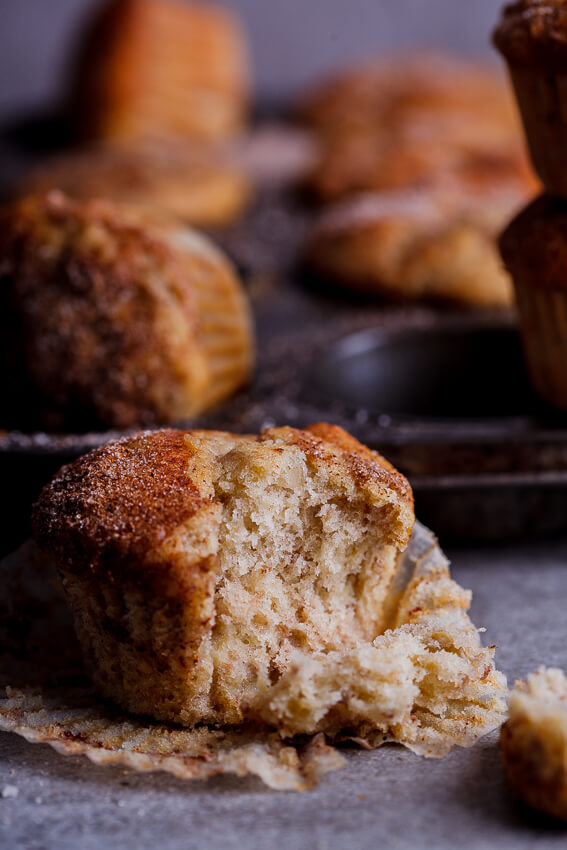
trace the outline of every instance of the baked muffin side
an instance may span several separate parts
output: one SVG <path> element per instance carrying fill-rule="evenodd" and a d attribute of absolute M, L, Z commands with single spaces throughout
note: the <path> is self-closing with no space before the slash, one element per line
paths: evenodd
<path fill-rule="evenodd" d="M 520 319 L 520 326 L 526 363 L 532 382 L 540 395 L 554 406 L 567 410 L 567 382 L 565 365 L 567 361 L 567 201 L 548 195 L 542 195 L 525 208 L 508 226 L 501 235 L 499 243 L 503 260 L 513 279 Z"/>
<path fill-rule="evenodd" d="M 195 415 L 231 393 L 248 378 L 254 357 L 250 309 L 230 264 L 205 237 L 162 220 L 152 220 L 132 209 L 101 201 L 73 201 L 58 192 L 26 198 L 4 209 L 0 237 L 0 263 L 14 324 L 19 326 L 25 350 L 17 369 L 35 389 L 39 407 L 49 411 L 45 420 L 55 428 L 127 427 L 136 424 L 179 421 Z M 8 350 L 2 354 L 3 372 L 9 379 L 8 360 L 12 356 Z"/>
<path fill-rule="evenodd" d="M 298 106 L 298 118 L 316 131 L 320 145 L 320 153 L 303 186 L 316 201 L 327 203 L 357 192 L 379 191 L 428 185 L 431 181 L 450 174 L 465 181 L 476 182 L 479 169 L 490 171 L 494 180 L 515 179 L 526 183 L 526 198 L 534 186 L 518 132 L 519 122 L 516 108 L 502 75 L 488 65 L 461 61 L 442 55 L 403 54 L 345 70 L 307 95 Z"/>
<path fill-rule="evenodd" d="M 504 8 L 500 23 L 494 34 L 494 43 L 506 60 L 522 117 L 533 164 L 547 191 L 567 197 L 567 56 L 567 6 L 560 0 L 521 0 Z"/>
<path fill-rule="evenodd" d="M 243 171 L 233 164 L 219 151 L 204 152 L 193 146 L 162 141 L 158 144 L 137 144 L 122 148 L 103 146 L 83 149 L 53 157 L 33 169 L 12 189 L 12 195 L 18 197 L 57 190 L 75 199 L 86 200 L 101 198 L 138 207 L 150 214 L 160 213 L 176 217 L 190 225 L 208 228 L 225 226 L 237 219 L 249 202 L 252 192 L 250 180 Z"/>
<path fill-rule="evenodd" d="M 440 299 L 477 307 L 508 307 L 512 302 L 512 284 L 502 266 L 496 247 L 496 234 L 511 212 L 519 207 L 523 196 L 521 188 L 512 183 L 489 192 L 484 189 L 476 195 L 465 186 L 450 182 L 441 187 L 410 191 L 385 192 L 364 195 L 331 207 L 321 216 L 309 235 L 304 256 L 305 268 L 324 282 L 336 283 L 349 290 L 396 299 Z"/>
<path fill-rule="evenodd" d="M 493 665 L 494 647 L 484 648 L 467 614 L 471 595 L 454 582 L 432 536 L 418 525 L 412 555 L 401 557 L 415 522 L 409 483 L 390 464 L 337 427 L 321 424 L 300 430 L 287 427 L 267 429 L 256 437 L 201 431 L 144 433 L 91 453 L 60 472 L 43 493 L 34 512 L 34 536 L 47 557 L 54 557 L 63 579 L 87 665 L 99 690 L 129 711 L 190 726 L 200 723 L 275 729 L 282 737 L 323 732 L 334 738 L 353 737 L 372 746 L 394 739 L 423 755 L 442 756 L 456 744 L 468 746 L 501 723 L 506 681 Z"/>
<path fill-rule="evenodd" d="M 229 138 L 242 130 L 248 110 L 250 77 L 247 45 L 239 20 L 223 7 L 197 2 L 186 3 L 179 0 L 108 0 L 95 12 L 83 35 L 70 75 L 72 82 L 68 110 L 79 138 L 121 145 L 147 139 L 176 138 L 205 143 Z"/>

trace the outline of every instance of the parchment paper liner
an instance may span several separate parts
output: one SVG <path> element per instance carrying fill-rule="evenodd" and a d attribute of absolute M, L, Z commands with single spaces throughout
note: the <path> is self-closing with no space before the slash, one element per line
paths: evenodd
<path fill-rule="evenodd" d="M 119 764 L 140 771 L 162 770 L 184 779 L 204 779 L 217 774 L 258 775 L 271 789 L 304 790 L 313 787 L 324 773 L 342 766 L 345 758 L 321 736 L 283 741 L 274 730 L 253 728 L 217 729 L 206 727 L 187 729 L 128 715 L 98 698 L 84 673 L 79 650 L 57 576 L 31 541 L 0 563 L 0 729 L 15 732 L 32 742 L 48 743 L 64 755 L 84 754 L 96 764 Z M 425 587 L 427 598 L 442 597 L 449 577 L 448 564 L 433 535 L 417 522 L 408 549 L 400 558 L 389 601 L 392 627 L 414 602 L 423 602 Z M 410 745 L 415 751 L 434 756 L 444 755 L 454 745 L 468 746 L 500 724 L 505 702 L 505 679 L 491 668 L 484 681 L 472 682 L 476 705 L 486 702 L 481 724 L 459 723 L 437 747 Z M 379 733 L 360 739 L 345 737 L 367 747 L 381 745 L 389 736 Z M 473 629 L 465 611 L 461 612 L 465 629 Z M 424 612 L 422 620 L 439 615 L 439 608 L 433 613 Z M 491 662 L 492 650 L 486 649 L 487 657 Z"/>

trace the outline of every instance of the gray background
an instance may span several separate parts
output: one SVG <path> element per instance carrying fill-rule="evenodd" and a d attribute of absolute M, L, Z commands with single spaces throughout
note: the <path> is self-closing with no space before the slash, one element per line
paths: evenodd
<path fill-rule="evenodd" d="M 263 97 L 279 96 L 293 90 L 339 63 L 394 47 L 409 47 L 415 45 L 439 45 L 469 52 L 490 54 L 489 35 L 498 16 L 501 0 L 231 0 L 225 4 L 240 10 L 247 27 L 253 48 L 256 86 Z M 98 0 L 0 0 L 0 119 L 15 113 L 47 104 L 56 95 L 63 77 L 69 45 L 85 14 Z"/>

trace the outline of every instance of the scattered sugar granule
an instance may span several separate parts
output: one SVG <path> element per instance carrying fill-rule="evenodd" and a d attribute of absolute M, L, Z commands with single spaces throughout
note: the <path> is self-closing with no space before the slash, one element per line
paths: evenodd
<path fill-rule="evenodd" d="M 10 798 L 14 798 L 18 796 L 20 790 L 16 786 L 12 785 L 6 785 L 1 789 L 0 795 L 3 799 Z"/>

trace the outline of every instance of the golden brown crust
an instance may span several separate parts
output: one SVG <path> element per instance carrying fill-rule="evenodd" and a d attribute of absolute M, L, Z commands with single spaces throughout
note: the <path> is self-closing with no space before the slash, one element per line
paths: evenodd
<path fill-rule="evenodd" d="M 323 144 L 321 156 L 305 182 L 309 192 L 319 201 L 326 203 L 360 192 L 381 191 L 404 188 L 435 187 L 437 183 L 449 177 L 458 181 L 473 192 L 489 190 L 493 184 L 515 182 L 527 198 L 536 191 L 539 185 L 533 175 L 518 137 L 509 143 L 496 146 L 491 150 L 474 149 L 453 141 L 439 128 L 439 136 L 417 141 L 410 135 L 393 133 L 391 139 L 381 140 L 373 132 L 335 137 Z"/>
<path fill-rule="evenodd" d="M 567 286 L 567 201 L 544 194 L 537 198 L 516 216 L 501 235 L 499 244 L 504 263 L 514 278 L 520 277 L 524 281 L 529 280 L 531 285 L 536 288 L 565 290 Z"/>
<path fill-rule="evenodd" d="M 370 449 L 340 427 L 326 423 L 315 423 L 306 429 L 312 435 L 336 446 L 341 450 L 348 453 L 351 457 L 370 464 L 370 468 L 378 467 L 382 471 L 394 473 L 397 484 L 403 493 L 411 494 L 408 482 L 399 475 L 392 464 L 377 452 Z M 393 479 L 388 483 L 392 484 Z"/>
<path fill-rule="evenodd" d="M 362 444 L 341 427 L 324 423 L 316 423 L 309 426 L 303 431 L 291 428 L 269 429 L 261 433 L 261 439 L 277 439 L 300 447 L 308 458 L 338 464 L 342 474 L 348 475 L 361 487 L 366 486 L 380 489 L 387 488 L 397 493 L 398 497 L 409 506 L 413 506 L 413 495 L 408 481 L 381 455 Z"/>
<path fill-rule="evenodd" d="M 76 559 L 79 569 L 107 556 L 138 560 L 166 542 L 173 532 L 214 501 L 215 457 L 228 451 L 240 443 L 252 440 L 297 446 L 313 461 L 335 467 L 338 476 L 353 480 L 356 486 L 384 493 L 388 490 L 403 507 L 404 513 L 413 512 L 413 495 L 408 481 L 379 454 L 367 448 L 339 427 L 320 423 L 302 430 L 289 427 L 266 429 L 256 438 L 222 432 L 163 430 L 135 435 L 91 452 L 63 469 L 44 490 L 34 512 L 34 534 L 40 546 L 71 567 Z M 412 529 L 408 522 L 401 545 L 405 545 Z"/>
<path fill-rule="evenodd" d="M 334 282 L 349 289 L 396 298 L 440 298 L 481 306 L 509 306 L 513 289 L 497 255 L 495 239 L 500 227 L 521 204 L 524 195 L 515 184 L 503 185 L 489 193 L 481 191 L 476 195 L 458 182 L 448 183 L 434 189 L 377 193 L 342 203 L 323 214 L 310 235 L 305 252 L 305 264 L 323 280 Z"/>
<path fill-rule="evenodd" d="M 20 196 L 58 190 L 76 199 L 102 198 L 139 207 L 149 212 L 161 212 L 177 217 L 194 226 L 209 227 L 227 225 L 239 215 L 249 200 L 251 189 L 249 181 L 242 171 L 231 165 L 221 155 L 205 154 L 189 147 L 164 142 L 160 144 L 120 148 L 93 148 L 60 155 L 34 169 L 15 188 L 15 193 Z"/>
<path fill-rule="evenodd" d="M 385 131 L 411 114 L 454 114 L 462 117 L 472 113 L 481 119 L 489 115 L 500 127 L 514 122 L 513 108 L 501 76 L 490 67 L 479 63 L 468 63 L 448 56 L 424 53 L 392 56 L 385 60 L 371 61 L 341 72 L 318 86 L 300 101 L 296 110 L 299 119 L 320 131 L 333 132 L 366 128 L 371 124 L 382 123 Z"/>
<path fill-rule="evenodd" d="M 103 694 L 121 701 L 125 708 L 140 711 L 176 711 L 188 692 L 198 691 L 203 674 L 199 650 L 214 618 L 214 596 L 218 563 L 214 553 L 200 550 L 198 540 L 207 537 L 216 520 L 206 477 L 206 458 L 202 476 L 190 476 L 191 454 L 185 432 L 168 430 L 135 436 L 93 452 L 64 468 L 44 491 L 34 512 L 34 533 L 39 544 L 59 566 L 88 669 Z M 193 533 L 196 541 L 191 558 L 183 550 L 183 543 Z"/>
<path fill-rule="evenodd" d="M 520 137 L 517 114 L 510 94 L 499 74 L 481 65 L 456 62 L 445 57 L 417 56 L 406 60 L 402 57 L 345 72 L 309 96 L 300 107 L 300 117 L 318 131 L 321 143 L 320 156 L 305 182 L 306 188 L 318 201 L 327 202 L 358 192 L 434 185 L 449 174 L 474 192 L 489 188 L 493 182 L 517 182 L 528 196 L 536 190 L 537 185 L 527 161 Z"/>
<path fill-rule="evenodd" d="M 31 380 L 43 406 L 54 408 L 54 424 L 82 428 L 104 424 L 118 427 L 157 422 L 175 422 L 193 415 L 233 392 L 249 374 L 252 357 L 250 321 L 247 304 L 228 262 L 202 237 L 144 217 L 140 213 L 102 201 L 75 202 L 56 192 L 24 199 L 5 209 L 1 215 L 0 258 L 3 285 L 11 300 L 11 322 L 20 328 L 25 347 L 25 362 L 19 363 L 19 373 Z M 221 324 L 229 359 L 218 349 Z"/>
<path fill-rule="evenodd" d="M 496 46 L 512 65 L 536 65 L 551 69 L 567 69 L 567 8 L 562 0 L 520 0 L 505 7 L 499 24 L 494 33 L 493 39 Z"/>
<path fill-rule="evenodd" d="M 184 431 L 162 430 L 128 438 L 93 451 L 63 469 L 44 490 L 35 512 L 35 533 L 38 544 L 72 567 L 77 557 L 91 564 L 111 551 L 116 555 L 138 557 L 150 551 L 212 499 L 206 486 L 189 478 L 189 452 Z"/>
<path fill-rule="evenodd" d="M 121 142 L 151 137 L 174 136 L 202 141 L 226 138 L 242 128 L 247 109 L 249 83 L 248 61 L 245 40 L 238 21 L 225 9 L 198 3 L 185 3 L 178 0 L 109 0 L 96 12 L 80 47 L 73 75 L 74 84 L 70 107 L 78 131 L 83 138 Z"/>

